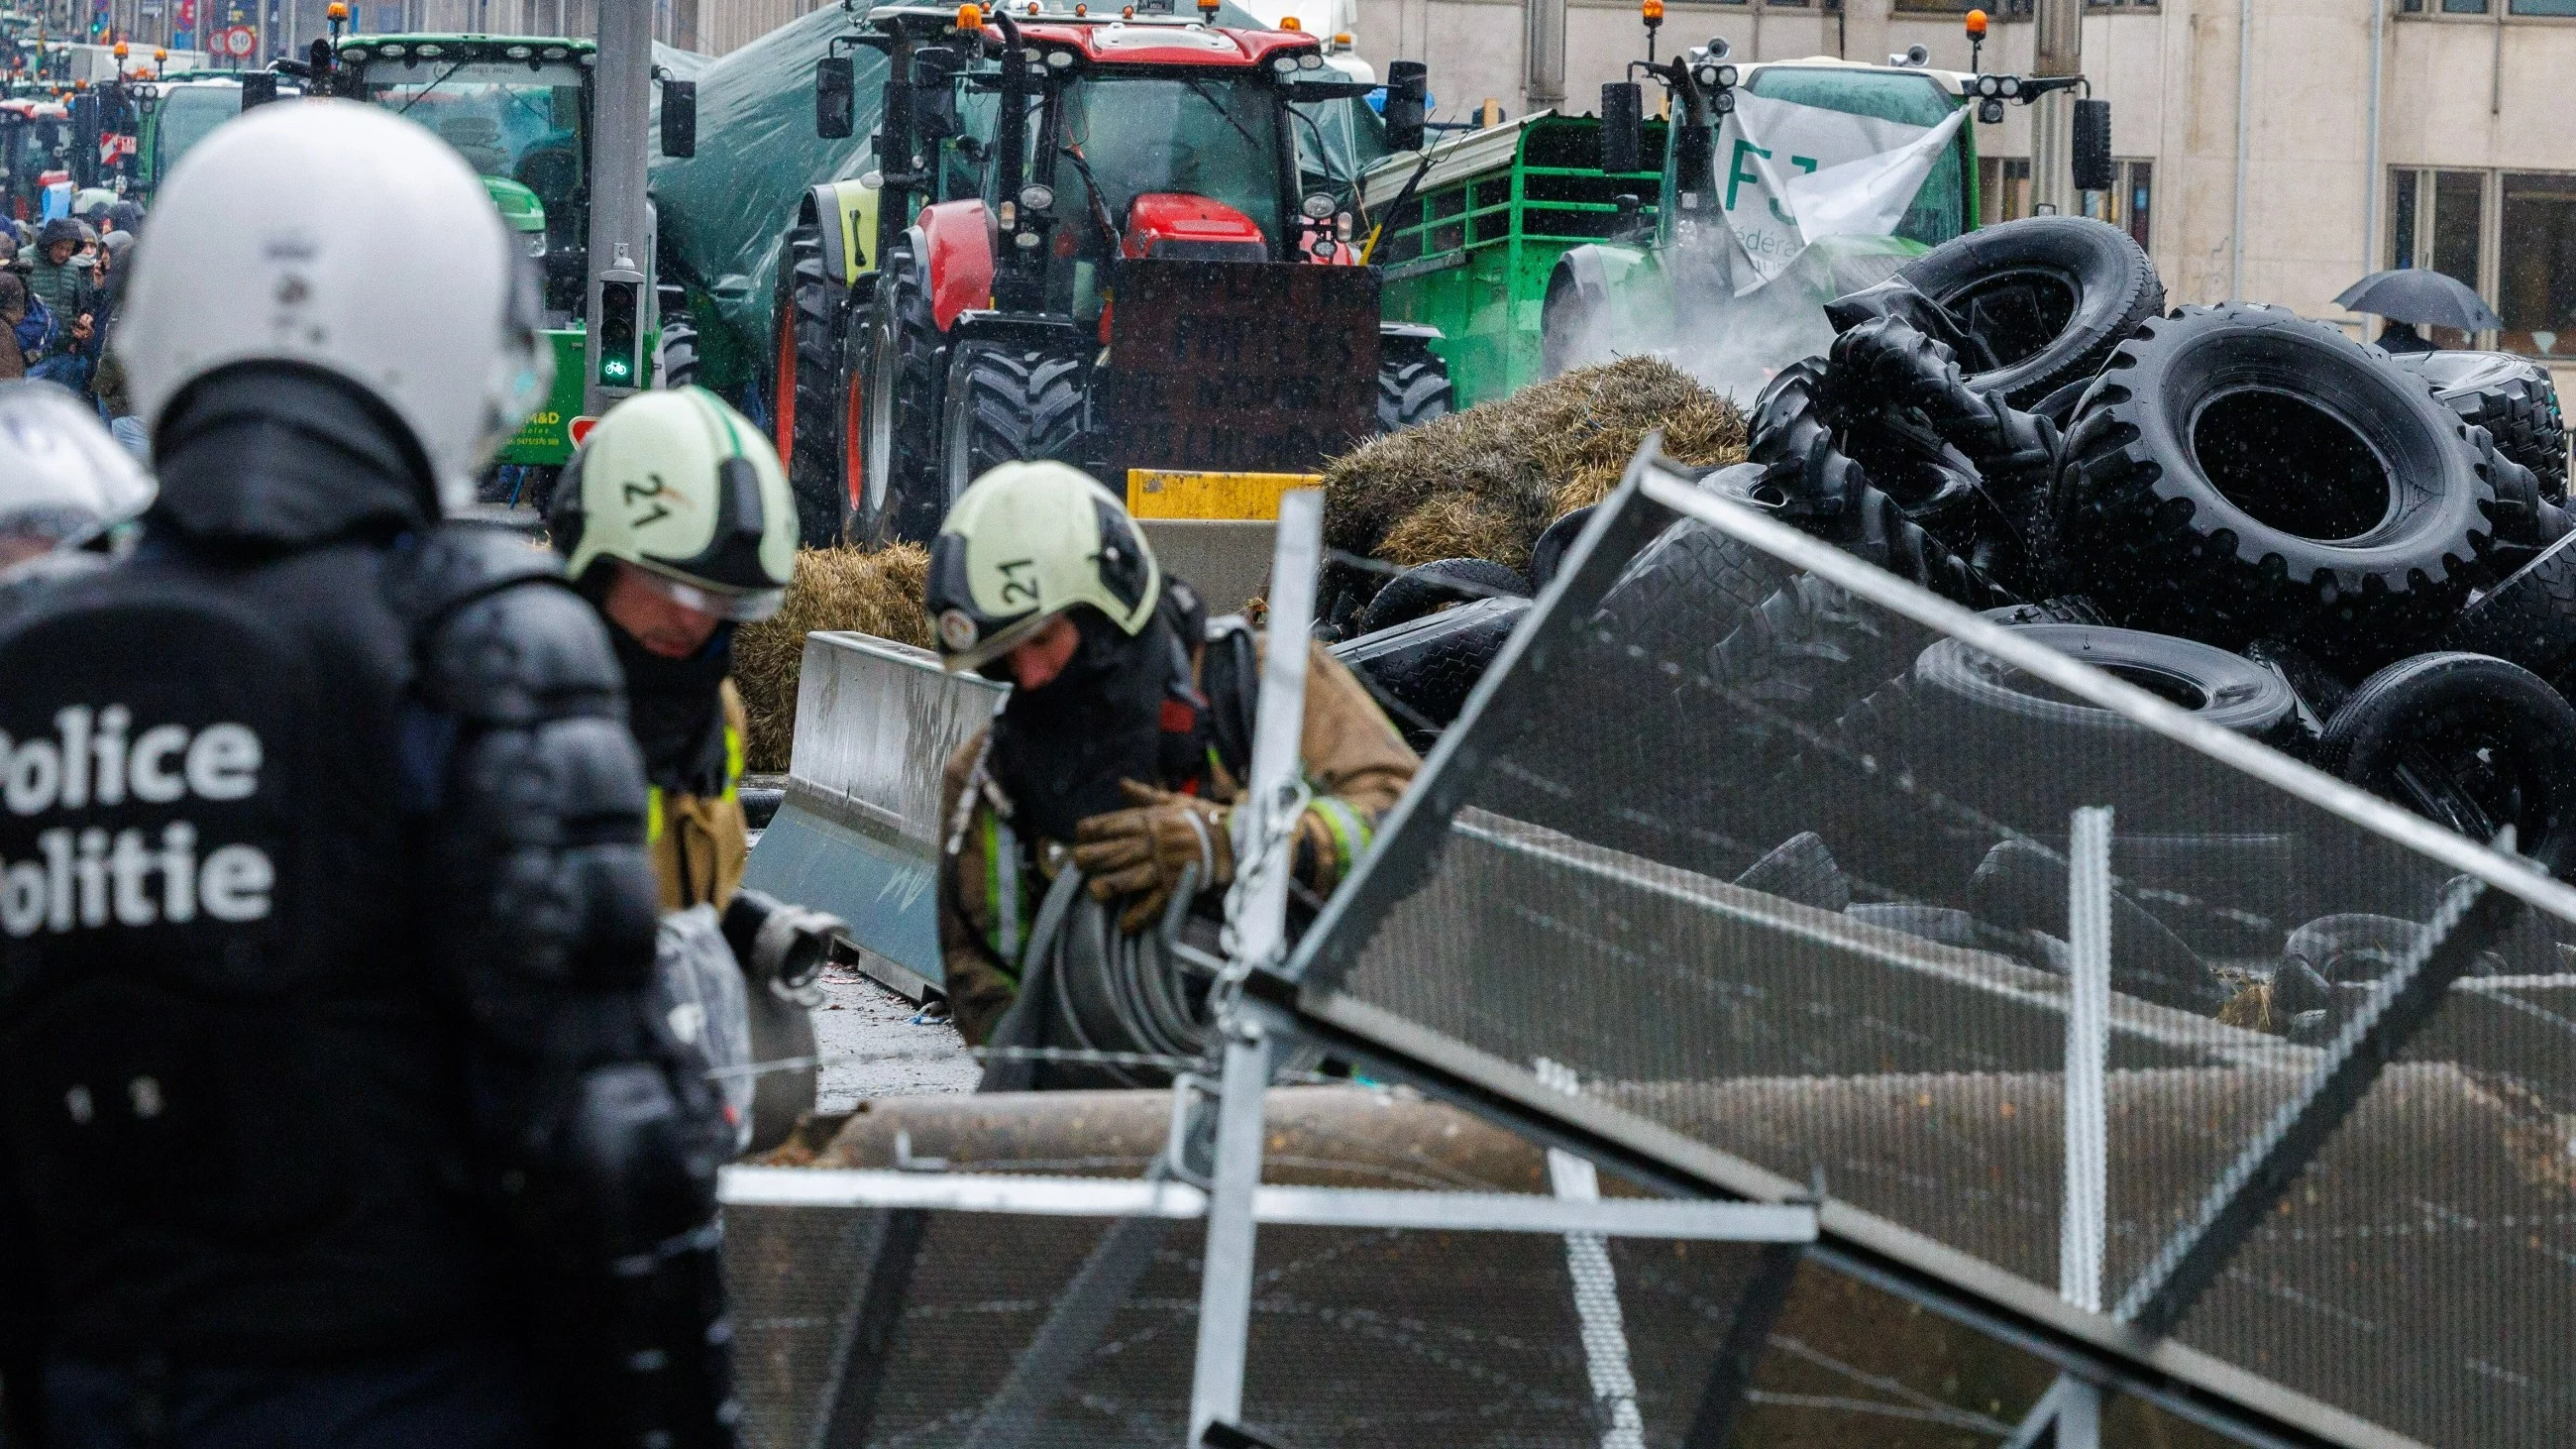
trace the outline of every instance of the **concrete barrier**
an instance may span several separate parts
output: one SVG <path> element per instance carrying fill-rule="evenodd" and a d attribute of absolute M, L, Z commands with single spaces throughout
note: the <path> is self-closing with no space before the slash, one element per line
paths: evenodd
<path fill-rule="evenodd" d="M 947 674 L 930 652 L 853 631 L 808 634 L 801 669 L 790 769 L 783 802 L 749 859 L 744 883 L 782 898 L 832 912 L 849 922 L 861 969 L 915 1000 L 936 991 L 942 979 L 936 930 L 936 864 L 945 825 L 938 817 L 942 767 L 953 752 L 992 720 L 1009 688 L 974 674 Z"/>

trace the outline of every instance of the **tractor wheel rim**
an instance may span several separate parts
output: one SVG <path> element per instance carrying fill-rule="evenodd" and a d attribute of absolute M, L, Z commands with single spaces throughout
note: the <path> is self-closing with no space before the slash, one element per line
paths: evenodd
<path fill-rule="evenodd" d="M 898 360 L 894 329 L 890 321 L 878 329 L 872 364 L 867 372 L 871 381 L 865 401 L 867 416 L 864 475 L 868 509 L 883 510 L 889 498 L 893 444 L 894 372 Z"/>
<path fill-rule="evenodd" d="M 774 407 L 775 442 L 781 461 L 792 467 L 795 413 L 797 344 L 795 334 L 796 307 L 792 293 L 779 318 Z"/>
<path fill-rule="evenodd" d="M 842 471 L 843 487 L 854 510 L 865 516 L 870 506 L 869 449 L 867 445 L 867 433 L 870 423 L 868 372 L 862 367 L 848 378 L 843 401 L 842 436 Z"/>

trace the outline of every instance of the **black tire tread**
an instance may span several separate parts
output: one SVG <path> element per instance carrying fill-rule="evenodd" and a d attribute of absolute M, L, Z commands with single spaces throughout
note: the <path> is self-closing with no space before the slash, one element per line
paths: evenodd
<path fill-rule="evenodd" d="M 893 458 L 889 460 L 887 509 L 899 538 L 926 543 L 935 535 L 945 506 L 939 488 L 938 428 L 948 360 L 945 342 L 939 331 L 908 236 L 888 246 L 870 313 L 871 337 L 878 328 L 893 328 L 898 344 L 894 379 Z M 888 387 L 889 379 L 871 378 L 870 386 Z"/>
<path fill-rule="evenodd" d="M 2469 456 L 2468 519 L 2438 543 L 2414 551 L 2429 567 L 2353 571 L 2357 577 L 2343 579 L 2341 563 L 2300 563 L 2261 551 L 2216 519 L 2203 522 L 2189 475 L 2168 479 L 2168 460 L 2155 456 L 2140 426 L 2168 401 L 2153 395 L 2157 362 L 2235 328 L 2306 330 L 2323 346 L 2348 348 L 2366 364 L 2371 355 L 2333 329 L 2265 307 L 2229 304 L 2208 308 L 2186 307 L 2142 326 L 2117 348 L 2081 404 L 2066 440 L 2053 498 L 2053 542 L 2064 576 L 2051 581 L 2081 587 L 2131 627 L 2182 633 L 2232 649 L 2260 636 L 2286 637 L 2339 657 L 2403 647 L 2439 629 L 2465 599 L 2490 538 L 2485 520 L 2495 495 L 2489 469 L 2468 425 L 2446 417 L 2452 444 Z"/>
<path fill-rule="evenodd" d="M 1991 372 L 1971 375 L 1967 382 L 1981 391 L 2002 391 L 2009 405 L 2028 410 L 2060 388 L 2095 375 L 2121 343 L 2140 325 L 2164 311 L 2165 289 L 2149 257 L 2125 231 L 2088 217 L 2030 217 L 1980 229 L 1939 245 L 1900 268 L 1898 274 L 1945 304 L 1981 275 L 2028 254 L 2034 246 L 2092 253 L 2095 260 L 2116 262 L 2116 307 L 2094 311 L 2107 325 L 2093 338 L 2034 369 L 2029 359 Z"/>
<path fill-rule="evenodd" d="M 962 457 L 943 457 L 943 511 L 956 503 L 955 493 L 985 470 L 1006 462 L 1053 460 L 1079 463 L 1086 419 L 1086 367 L 1082 360 L 1041 350 L 1012 348 L 988 343 L 969 343 L 957 348 L 948 384 L 950 407 L 965 410 L 963 438 L 952 434 L 944 440 L 944 448 L 964 447 Z"/>
<path fill-rule="evenodd" d="M 685 311 L 666 311 L 662 317 L 660 346 L 664 388 L 673 389 L 695 385 L 699 378 L 701 363 L 697 329 L 693 317 Z"/>
<path fill-rule="evenodd" d="M 1452 412 L 1454 391 L 1445 362 L 1427 348 L 1407 340 L 1387 339 L 1379 368 L 1376 415 L 1380 433 L 1397 433 Z"/>
<path fill-rule="evenodd" d="M 790 233 L 782 262 L 780 310 L 793 309 L 794 342 L 793 377 L 776 379 L 777 388 L 793 391 L 794 403 L 790 443 L 784 463 L 798 506 L 801 542 L 807 547 L 827 547 L 841 542 L 847 511 L 847 494 L 841 490 L 838 465 L 839 419 L 836 388 L 842 329 L 847 323 L 844 288 L 824 270 L 819 223 L 802 220 Z"/>

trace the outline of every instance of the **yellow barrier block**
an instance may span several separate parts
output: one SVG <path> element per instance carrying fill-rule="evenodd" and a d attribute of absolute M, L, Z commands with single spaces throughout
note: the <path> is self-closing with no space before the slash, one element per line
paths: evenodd
<path fill-rule="evenodd" d="M 1322 486 L 1322 475 L 1303 473 L 1206 472 L 1176 470 L 1130 469 L 1125 493 L 1130 514 L 1141 519 L 1277 521 L 1280 495 L 1289 490 Z"/>

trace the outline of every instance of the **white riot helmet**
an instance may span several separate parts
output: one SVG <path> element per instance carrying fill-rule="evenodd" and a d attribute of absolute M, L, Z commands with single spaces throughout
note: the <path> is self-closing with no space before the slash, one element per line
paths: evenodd
<path fill-rule="evenodd" d="M 76 547 L 143 513 L 155 497 L 155 484 L 86 406 L 67 390 L 47 382 L 0 382 L 0 569 L 29 553 Z"/>
<path fill-rule="evenodd" d="M 442 505 L 452 511 L 474 501 L 473 479 L 490 453 L 547 396 L 552 355 L 539 336 L 536 285 L 479 178 L 460 156 L 425 128 L 376 108 L 328 99 L 261 107 L 219 127 L 175 166 L 156 197 L 151 238 L 137 245 L 114 340 L 146 431 L 156 434 L 167 407 L 190 383 L 222 367 L 252 361 L 295 362 L 344 377 L 380 401 L 410 429 L 436 474 Z"/>

